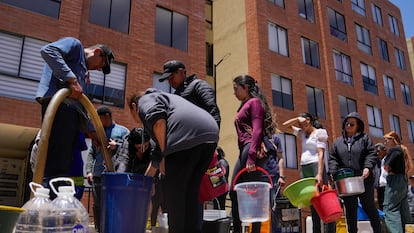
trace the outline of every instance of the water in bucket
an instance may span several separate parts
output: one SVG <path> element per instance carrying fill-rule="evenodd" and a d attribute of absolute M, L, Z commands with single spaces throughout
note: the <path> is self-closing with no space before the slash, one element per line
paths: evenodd
<path fill-rule="evenodd" d="M 269 205 L 270 196 L 269 198 L 271 185 L 265 182 L 243 182 L 235 185 L 234 189 L 236 189 L 239 208 L 240 221 L 245 222 L 263 222 L 269 220 L 269 213 L 270 203 Z"/>
<path fill-rule="evenodd" d="M 150 201 L 152 184 L 152 177 L 145 176 L 140 174 L 106 172 L 102 174 L 102 189 L 101 204 L 102 208 L 101 217 L 101 227 L 102 233 L 145 233 L 145 231 L 148 215 L 148 209 Z"/>

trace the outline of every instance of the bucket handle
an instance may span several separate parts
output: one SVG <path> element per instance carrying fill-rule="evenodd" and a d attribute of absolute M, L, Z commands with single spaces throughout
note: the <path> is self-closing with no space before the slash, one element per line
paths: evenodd
<path fill-rule="evenodd" d="M 75 194 L 75 186 L 74 182 L 71 178 L 63 177 L 60 177 L 52 179 L 49 181 L 49 184 L 54 193 L 57 195 L 58 193 L 54 185 L 55 182 L 62 181 L 70 182 L 71 184 L 72 189 L 73 187 L 73 194 Z"/>
<path fill-rule="evenodd" d="M 326 191 L 333 190 L 331 186 L 328 184 L 327 186 L 326 184 L 322 186 L 322 192 Z M 315 196 L 319 196 L 320 194 L 319 187 L 318 189 L 318 185 L 316 182 L 315 187 L 316 185 L 315 190 Z"/>
<path fill-rule="evenodd" d="M 273 182 L 268 172 L 264 169 L 262 167 L 256 166 L 256 170 L 263 172 L 268 178 L 270 183 L 271 187 L 273 187 Z M 233 181 L 232 190 L 235 190 L 235 185 L 237 180 L 242 173 L 247 171 L 247 168 L 242 168 L 235 176 L 235 177 Z"/>

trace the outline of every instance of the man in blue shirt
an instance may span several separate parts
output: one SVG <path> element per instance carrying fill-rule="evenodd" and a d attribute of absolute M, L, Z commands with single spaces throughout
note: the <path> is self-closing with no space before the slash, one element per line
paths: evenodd
<path fill-rule="evenodd" d="M 88 70 L 101 70 L 105 74 L 110 74 L 110 65 L 114 58 L 112 51 L 105 45 L 98 44 L 85 48 L 78 39 L 70 37 L 65 37 L 42 47 L 40 52 L 42 57 L 46 63 L 44 67 L 36 95 L 36 99 L 41 105 L 41 110 L 42 122 L 47 108 L 51 99 L 56 92 L 63 88 L 69 88 L 72 92 L 70 96 L 63 101 L 58 107 L 50 134 L 43 182 L 44 186 L 48 187 L 48 180 L 54 177 L 67 176 L 71 166 L 74 155 L 74 151 L 81 132 L 88 133 L 88 118 L 84 109 L 78 100 L 89 82 L 89 74 Z"/>

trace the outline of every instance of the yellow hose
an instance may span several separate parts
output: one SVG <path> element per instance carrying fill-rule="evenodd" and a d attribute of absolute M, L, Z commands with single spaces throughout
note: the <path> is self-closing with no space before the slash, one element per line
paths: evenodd
<path fill-rule="evenodd" d="M 56 93 L 52 98 L 49 104 L 43 119 L 40 138 L 39 142 L 37 155 L 33 177 L 33 182 L 40 184 L 42 184 L 47 155 L 50 134 L 54 119 L 58 108 L 62 101 L 71 94 L 71 90 L 67 88 L 63 88 Z M 106 166 L 106 171 L 114 171 L 111 157 L 106 149 L 107 140 L 100 118 L 96 112 L 95 108 L 86 96 L 83 93 L 79 100 L 79 101 L 87 111 L 89 115 L 96 130 L 98 140 L 101 145 L 102 150 L 104 159 Z"/>

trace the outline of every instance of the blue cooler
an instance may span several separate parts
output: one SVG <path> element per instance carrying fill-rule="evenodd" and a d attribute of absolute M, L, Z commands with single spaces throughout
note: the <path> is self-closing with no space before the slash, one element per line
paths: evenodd
<path fill-rule="evenodd" d="M 145 233 L 148 216 L 148 209 L 151 198 L 152 178 L 141 174 L 106 172 L 102 174 L 101 218 L 101 233 Z"/>

